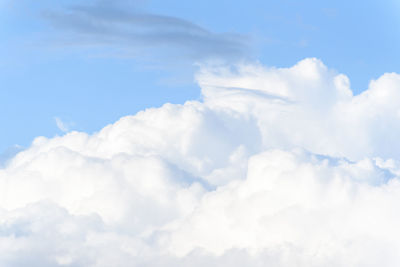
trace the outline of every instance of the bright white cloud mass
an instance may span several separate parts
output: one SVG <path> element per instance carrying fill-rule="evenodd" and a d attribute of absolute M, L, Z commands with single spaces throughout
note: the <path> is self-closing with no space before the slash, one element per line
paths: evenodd
<path fill-rule="evenodd" d="M 0 266 L 282 266 L 400 266 L 400 215 L 398 208 L 400 197 L 400 75 L 391 73 L 371 82 L 369 89 L 358 95 L 353 95 L 348 78 L 329 69 L 317 59 L 306 59 L 290 68 L 269 68 L 255 64 L 221 67 L 203 66 L 196 77 L 202 91 L 203 101 L 189 101 L 182 105 L 167 104 L 128 116 L 92 135 L 80 132 L 70 132 L 63 136 L 49 139 L 39 136 L 28 149 L 19 153 L 0 170 Z"/>

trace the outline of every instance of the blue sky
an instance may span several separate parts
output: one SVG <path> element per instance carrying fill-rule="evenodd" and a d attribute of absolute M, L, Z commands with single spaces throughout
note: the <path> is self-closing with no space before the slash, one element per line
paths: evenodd
<path fill-rule="evenodd" d="M 267 66 L 289 66 L 306 57 L 317 57 L 330 67 L 349 76 L 353 91 L 357 94 L 366 89 L 370 80 L 378 77 L 386 72 L 400 72 L 398 48 L 400 44 L 398 14 L 400 7 L 395 1 L 350 1 L 175 1 L 169 0 L 147 1 L 16 1 L 0 0 L 0 7 L 0 118 L 0 152 L 15 145 L 27 147 L 34 137 L 60 135 L 64 133 L 57 125 L 57 120 L 65 130 L 94 132 L 126 115 L 133 114 L 145 108 L 159 106 L 167 102 L 179 103 L 200 97 L 199 87 L 195 83 L 193 77 L 198 62 L 225 62 L 258 61 Z"/>
<path fill-rule="evenodd" d="M 400 266 L 400 212 L 400 134 L 399 3 L 394 1 L 282 1 L 62 0 L 0 0 L 0 266 L 82 267 L 125 266 L 179 267 L 220 266 L 315 266 Z"/>

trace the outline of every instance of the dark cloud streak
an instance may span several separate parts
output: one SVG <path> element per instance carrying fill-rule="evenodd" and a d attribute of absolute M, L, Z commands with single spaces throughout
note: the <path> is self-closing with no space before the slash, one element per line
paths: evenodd
<path fill-rule="evenodd" d="M 74 43 L 79 45 L 80 42 L 110 46 L 122 47 L 130 49 L 141 48 L 164 48 L 179 56 L 185 56 L 195 60 L 200 60 L 215 59 L 224 60 L 239 59 L 245 57 L 248 51 L 248 39 L 242 35 L 230 33 L 215 33 L 201 27 L 189 21 L 175 17 L 169 16 L 135 12 L 128 12 L 122 9 L 114 7 L 98 5 L 92 6 L 79 6 L 71 7 L 62 11 L 47 11 L 43 13 L 43 17 L 52 23 L 56 28 L 68 33 L 73 37 Z"/>

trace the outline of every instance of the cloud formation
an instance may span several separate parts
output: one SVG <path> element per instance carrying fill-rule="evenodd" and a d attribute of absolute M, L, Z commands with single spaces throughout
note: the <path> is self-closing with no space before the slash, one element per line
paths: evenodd
<path fill-rule="evenodd" d="M 63 132 L 67 132 L 70 131 L 71 126 L 73 126 L 73 123 L 70 122 L 68 123 L 64 121 L 59 117 L 54 117 L 55 122 L 58 129 Z"/>
<path fill-rule="evenodd" d="M 214 33 L 191 22 L 180 18 L 136 11 L 129 12 L 133 8 L 124 8 L 108 2 L 100 2 L 93 5 L 85 5 L 75 6 L 57 11 L 46 10 L 42 16 L 58 29 L 62 30 L 64 35 L 69 33 L 69 39 L 65 38 L 66 42 L 85 45 L 99 45 L 120 48 L 129 51 L 134 55 L 141 55 L 138 51 L 154 48 L 166 50 L 174 54 L 174 59 L 181 58 L 189 58 L 193 60 L 237 59 L 243 57 L 248 49 L 247 38 L 241 35 L 232 33 Z"/>
<path fill-rule="evenodd" d="M 159 108 L 151 108 L 123 118 L 92 135 L 80 132 L 72 132 L 53 138 L 37 137 L 28 149 L 17 154 L 0 172 L 0 266 L 21 266 L 34 263 L 39 266 L 331 266 L 398 266 L 400 243 L 398 205 L 400 198 L 400 144 L 396 141 L 399 133 L 400 74 L 386 74 L 371 83 L 369 89 L 359 95 L 353 95 L 348 78 L 329 69 L 318 59 L 306 59 L 289 68 L 269 68 L 256 64 L 220 67 L 203 66 L 197 75 L 197 81 L 202 89 L 203 101 L 189 101 L 182 105 L 166 104 Z"/>

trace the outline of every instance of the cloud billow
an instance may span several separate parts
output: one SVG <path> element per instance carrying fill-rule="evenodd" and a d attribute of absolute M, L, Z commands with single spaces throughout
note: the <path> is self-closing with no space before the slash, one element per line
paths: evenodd
<path fill-rule="evenodd" d="M 244 64 L 233 67 L 203 65 L 196 78 L 202 90 L 203 101 L 189 101 L 182 105 L 166 104 L 158 108 L 151 108 L 123 118 L 92 135 L 81 132 L 71 132 L 56 138 L 37 137 L 29 148 L 17 154 L 0 171 L 0 266 L 20 266 L 26 264 L 45 266 L 347 266 L 397 266 L 400 262 L 398 251 L 400 247 L 398 204 L 400 200 L 400 143 L 396 142 L 399 135 L 400 76 L 391 72 L 370 83 L 369 89 L 359 95 L 353 95 L 348 78 L 329 69 L 318 59 L 306 59 L 289 68 L 267 68 L 258 64 Z"/>

